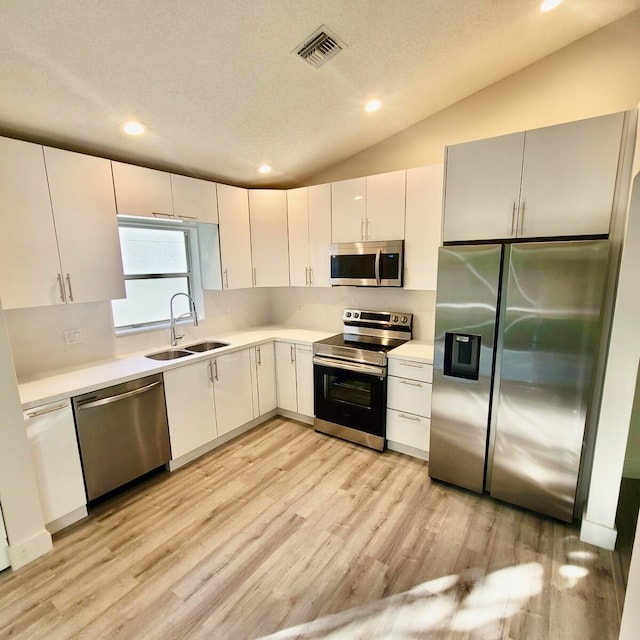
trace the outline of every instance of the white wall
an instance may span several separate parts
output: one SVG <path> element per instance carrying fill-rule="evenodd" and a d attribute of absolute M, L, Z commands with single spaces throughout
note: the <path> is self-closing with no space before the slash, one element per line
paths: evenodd
<path fill-rule="evenodd" d="M 52 371 L 74 367 L 135 352 L 155 349 L 169 346 L 169 329 L 164 329 L 117 337 L 114 334 L 110 302 L 93 303 L 24 309 L 5 310 L 5 315 L 14 356 L 17 376 L 21 382 Z M 270 289 L 254 289 L 205 292 L 205 318 L 197 328 L 188 324 L 180 325 L 180 333 L 185 333 L 184 344 L 188 340 L 270 323 Z M 66 345 L 64 341 L 64 330 L 81 329 L 83 340 L 82 344 Z"/>
<path fill-rule="evenodd" d="M 0 498 L 9 544 L 9 551 L 12 567 L 16 569 L 53 548 L 51 538 L 45 527 L 22 414 L 11 350 L 1 305 L 0 303 Z"/>
<path fill-rule="evenodd" d="M 640 271 L 640 175 L 634 169 L 635 177 L 633 183 L 624 245 L 622 255 L 615 308 L 595 446 L 588 500 L 582 524 L 581 540 L 607 548 L 614 548 L 616 537 L 615 518 L 636 387 L 640 356 L 640 341 L 638 334 L 640 311 L 640 297 L 638 293 L 638 275 Z"/>
<path fill-rule="evenodd" d="M 304 184 L 315 184 L 443 162 L 444 145 L 546 126 L 634 108 L 640 103 L 640 84 L 637 79 L 640 66 L 640 10 L 628 16 L 585 37 L 551 55 L 377 144 L 348 159 L 308 178 Z"/>

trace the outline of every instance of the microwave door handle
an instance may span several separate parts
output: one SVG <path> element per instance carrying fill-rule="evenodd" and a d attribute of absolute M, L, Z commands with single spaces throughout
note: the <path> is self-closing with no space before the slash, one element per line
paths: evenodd
<path fill-rule="evenodd" d="M 381 251 L 379 248 L 376 252 L 375 271 L 375 276 L 377 284 L 379 285 L 381 284 L 380 273 L 380 269 Z"/>

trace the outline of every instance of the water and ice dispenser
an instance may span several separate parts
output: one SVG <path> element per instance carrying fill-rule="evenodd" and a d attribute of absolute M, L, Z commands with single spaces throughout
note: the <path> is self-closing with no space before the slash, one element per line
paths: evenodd
<path fill-rule="evenodd" d="M 445 332 L 444 375 L 473 380 L 478 380 L 481 336 L 472 334 L 464 333 Z"/>

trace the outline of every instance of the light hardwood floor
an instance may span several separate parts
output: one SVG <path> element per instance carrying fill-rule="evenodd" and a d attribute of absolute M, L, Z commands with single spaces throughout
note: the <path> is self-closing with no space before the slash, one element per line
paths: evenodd
<path fill-rule="evenodd" d="M 623 594 L 619 564 L 614 554 L 579 542 L 577 529 L 428 479 L 426 463 L 392 452 L 381 454 L 321 434 L 293 421 L 275 418 L 181 470 L 156 475 L 94 507 L 88 519 L 54 537 L 54 551 L 19 571 L 0 573 L 0 638 L 179 639 L 248 640 L 257 638 L 344 639 L 484 638 L 583 640 L 617 638 Z"/>

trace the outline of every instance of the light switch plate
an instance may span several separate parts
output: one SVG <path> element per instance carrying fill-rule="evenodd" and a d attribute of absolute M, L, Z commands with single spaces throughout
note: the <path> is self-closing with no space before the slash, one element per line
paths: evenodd
<path fill-rule="evenodd" d="M 64 330 L 64 336 L 65 344 L 69 345 L 82 343 L 83 341 L 82 334 L 80 329 L 72 329 L 70 330 Z"/>

